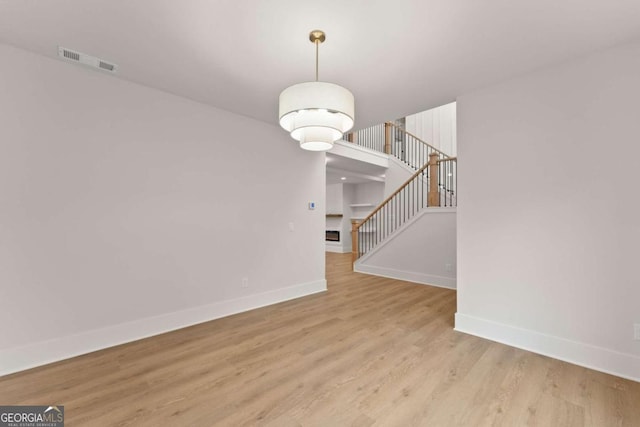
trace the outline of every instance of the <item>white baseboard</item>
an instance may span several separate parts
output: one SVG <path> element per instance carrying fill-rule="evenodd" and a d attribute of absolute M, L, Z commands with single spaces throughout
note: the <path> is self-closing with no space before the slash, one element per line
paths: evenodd
<path fill-rule="evenodd" d="M 325 291 L 327 287 L 325 279 L 280 289 L 180 311 L 138 320 L 78 334 L 32 344 L 23 347 L 0 350 L 0 376 L 6 375 L 114 346 L 160 334 L 257 308 Z"/>
<path fill-rule="evenodd" d="M 570 340 L 475 317 L 459 313 L 455 314 L 455 330 L 529 351 L 609 374 L 635 381 L 640 382 L 640 357 Z"/>
<path fill-rule="evenodd" d="M 388 268 L 361 264 L 357 262 L 354 266 L 354 271 L 383 277 L 407 281 L 422 284 L 451 289 L 456 289 L 456 279 L 445 277 L 425 274 L 423 273 L 397 270 Z"/>

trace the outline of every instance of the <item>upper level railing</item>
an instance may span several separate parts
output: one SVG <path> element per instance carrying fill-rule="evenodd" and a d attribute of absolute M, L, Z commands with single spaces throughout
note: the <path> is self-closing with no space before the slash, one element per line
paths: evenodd
<path fill-rule="evenodd" d="M 344 140 L 369 149 L 381 152 L 385 152 L 385 135 L 386 123 L 382 123 L 371 127 L 353 132 L 346 133 L 342 136 Z"/>
<path fill-rule="evenodd" d="M 366 148 L 382 152 L 393 155 L 413 169 L 418 170 L 429 161 L 430 155 L 436 153 L 441 160 L 451 157 L 416 136 L 406 131 L 399 126 L 390 122 L 373 126 L 368 128 L 345 134 L 343 138 L 348 141 Z"/>
<path fill-rule="evenodd" d="M 397 190 L 386 199 L 370 214 L 362 221 L 352 219 L 352 256 L 354 261 L 368 252 L 426 207 L 451 207 L 457 205 L 456 192 L 456 177 L 457 159 L 449 157 L 441 159 L 438 153 L 432 152 L 427 163 L 420 168 Z"/>

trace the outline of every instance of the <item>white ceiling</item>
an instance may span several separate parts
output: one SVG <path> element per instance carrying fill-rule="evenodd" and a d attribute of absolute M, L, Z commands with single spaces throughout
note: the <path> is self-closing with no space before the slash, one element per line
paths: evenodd
<path fill-rule="evenodd" d="M 314 79 L 314 48 L 307 38 L 310 30 L 317 28 L 327 31 L 327 40 L 320 49 L 320 79 L 340 84 L 352 90 L 356 98 L 356 129 L 454 101 L 458 95 L 546 65 L 640 37 L 640 0 L 399 0 L 391 1 L 369 0 L 174 0 L 0 0 L 0 41 L 52 57 L 56 56 L 58 45 L 109 60 L 119 65 L 119 77 L 272 123 L 277 123 L 277 99 L 281 90 L 292 84 Z"/>

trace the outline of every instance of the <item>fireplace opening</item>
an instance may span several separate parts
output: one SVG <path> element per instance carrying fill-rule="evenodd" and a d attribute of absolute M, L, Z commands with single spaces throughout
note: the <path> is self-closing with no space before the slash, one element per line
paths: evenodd
<path fill-rule="evenodd" d="M 325 236 L 326 241 L 337 242 L 341 241 L 340 240 L 340 231 L 336 230 L 326 230 L 326 238 Z"/>

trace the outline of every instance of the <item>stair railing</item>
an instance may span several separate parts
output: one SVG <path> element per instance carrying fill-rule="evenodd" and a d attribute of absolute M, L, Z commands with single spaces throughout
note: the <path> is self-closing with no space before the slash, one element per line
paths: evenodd
<path fill-rule="evenodd" d="M 432 151 L 428 161 L 409 178 L 404 184 L 388 197 L 363 220 L 352 219 L 352 257 L 353 261 L 367 253 L 426 207 L 457 206 L 455 173 L 457 162 L 456 158 L 441 159 L 439 153 Z"/>
<path fill-rule="evenodd" d="M 436 202 L 439 207 L 457 207 L 457 158 L 453 157 L 443 159 L 438 159 L 437 176 L 438 201 L 430 201 L 430 206 L 434 206 Z M 432 188 L 430 194 L 434 194 Z M 429 185 L 433 185 L 432 181 Z"/>
<path fill-rule="evenodd" d="M 429 156 L 434 153 L 438 154 L 438 157 L 442 159 L 449 158 L 449 156 L 416 136 L 408 132 L 396 124 L 391 122 L 380 124 L 364 129 L 348 133 L 343 136 L 344 140 L 348 141 L 363 147 L 393 155 L 401 161 L 413 169 L 416 170 L 429 161 Z"/>
<path fill-rule="evenodd" d="M 429 161 L 431 155 L 436 153 L 439 159 L 449 158 L 449 156 L 421 139 L 392 123 L 385 123 L 389 137 L 389 145 L 387 153 L 393 155 L 410 167 L 416 170 Z"/>
<path fill-rule="evenodd" d="M 381 152 L 385 152 L 386 124 L 382 123 L 374 126 L 353 132 L 346 133 L 342 136 L 344 140 L 369 149 Z"/>

